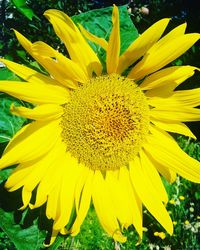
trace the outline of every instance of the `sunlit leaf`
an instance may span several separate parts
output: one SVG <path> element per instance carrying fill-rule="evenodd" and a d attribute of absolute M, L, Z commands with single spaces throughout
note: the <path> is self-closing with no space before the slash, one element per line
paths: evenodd
<path fill-rule="evenodd" d="M 30 20 L 32 20 L 33 17 L 35 17 L 39 19 L 34 13 L 33 10 L 26 5 L 26 0 L 12 0 L 12 2 L 16 7 L 19 12 L 20 12 Z"/>

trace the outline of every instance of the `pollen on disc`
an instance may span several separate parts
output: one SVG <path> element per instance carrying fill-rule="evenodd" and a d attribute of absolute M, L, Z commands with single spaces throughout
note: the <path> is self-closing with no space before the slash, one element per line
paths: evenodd
<path fill-rule="evenodd" d="M 145 95 L 135 83 L 129 79 L 115 74 L 93 78 L 75 90 L 71 92 L 71 101 L 63 105 L 64 111 L 61 123 L 62 131 L 62 138 L 66 145 L 66 150 L 70 152 L 72 156 L 76 157 L 80 163 L 94 170 L 114 170 L 126 165 L 137 155 L 149 131 L 149 109 Z"/>

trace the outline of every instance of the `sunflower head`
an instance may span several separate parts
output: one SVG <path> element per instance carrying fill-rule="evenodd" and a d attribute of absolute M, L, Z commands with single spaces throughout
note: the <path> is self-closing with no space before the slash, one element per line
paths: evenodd
<path fill-rule="evenodd" d="M 126 238 L 122 233 L 123 229 L 133 224 L 141 239 L 143 231 L 142 205 L 153 215 L 169 234 L 173 234 L 173 224 L 165 206 L 168 201 L 168 197 L 160 175 L 167 179 L 170 183 L 174 181 L 177 173 L 190 181 L 200 182 L 200 164 L 180 149 L 170 133 L 176 133 L 196 138 L 184 122 L 200 121 L 200 89 L 184 90 L 176 90 L 177 86 L 193 75 L 197 68 L 192 66 L 171 66 L 167 65 L 187 50 L 200 38 L 199 34 L 185 34 L 186 24 L 180 25 L 162 37 L 163 33 L 169 22 L 168 18 L 163 19 L 154 24 L 129 45 L 124 52 L 120 55 L 120 21 L 118 8 L 114 5 L 112 16 L 112 28 L 108 41 L 91 33 L 82 26 L 77 27 L 65 13 L 57 10 L 47 10 L 45 15 L 52 24 L 56 34 L 65 43 L 69 58 L 41 41 L 32 43 L 16 30 L 15 33 L 20 43 L 39 64 L 46 70 L 48 74 L 41 73 L 22 65 L 4 59 L 0 59 L 7 67 L 25 81 L 0 81 L 0 91 L 34 104 L 34 108 L 19 107 L 11 106 L 11 112 L 16 115 L 28 118 L 33 121 L 24 127 L 11 139 L 0 160 L 0 170 L 17 163 L 17 166 L 8 179 L 5 185 L 10 192 L 22 188 L 23 209 L 29 206 L 32 210 L 46 203 L 46 216 L 53 221 L 52 234 L 50 244 L 53 243 L 58 233 L 77 235 L 92 201 L 98 217 L 105 231 L 117 241 L 125 242 Z M 87 40 L 99 45 L 106 55 L 106 71 L 102 73 L 103 66 L 97 54 L 93 50 Z M 157 235 L 164 239 L 165 233 Z M 32 197 L 33 190 L 35 196 L 34 203 Z M 75 208 L 75 217 L 71 216 Z"/>
<path fill-rule="evenodd" d="M 62 137 L 67 146 L 67 150 L 84 165 L 94 170 L 114 170 L 118 169 L 122 166 L 127 166 L 130 160 L 133 160 L 140 150 L 143 143 L 148 132 L 149 122 L 148 111 L 149 109 L 146 98 L 138 86 L 130 79 L 122 77 L 116 74 L 101 76 L 90 79 L 76 90 L 71 92 L 71 101 L 63 105 L 64 111 L 61 122 L 62 130 Z"/>

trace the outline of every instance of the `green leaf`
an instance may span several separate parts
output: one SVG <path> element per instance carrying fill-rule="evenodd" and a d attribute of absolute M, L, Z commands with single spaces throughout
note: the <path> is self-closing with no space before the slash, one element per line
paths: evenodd
<path fill-rule="evenodd" d="M 0 184 L 8 178 L 11 173 L 13 169 L 11 168 L 7 168 L 0 171 Z"/>
<path fill-rule="evenodd" d="M 20 101 L 14 99 L 14 98 L 6 96 L 7 95 L 1 94 L 0 97 L 0 143 L 6 142 L 10 140 L 17 131 L 21 128 L 23 124 L 26 120 L 25 118 L 22 118 L 11 114 L 10 111 L 10 106 L 13 102 L 15 106 L 20 106 L 25 105 Z"/>
<path fill-rule="evenodd" d="M 10 106 L 13 102 L 16 106 L 24 106 L 24 103 L 21 101 L 2 93 L 0 93 L 0 143 L 7 142 L 11 139 L 16 132 L 21 128 L 26 119 L 16 116 L 12 115 L 10 112 Z M 0 71 L 0 80 L 20 80 L 20 78 L 6 68 L 1 68 Z"/>
<path fill-rule="evenodd" d="M 17 55 L 23 60 L 26 60 L 26 54 L 25 50 L 16 50 Z"/>
<path fill-rule="evenodd" d="M 199 192 L 195 192 L 195 196 L 196 200 L 200 200 L 200 193 Z"/>
<path fill-rule="evenodd" d="M 89 11 L 72 17 L 73 21 L 77 24 L 79 23 L 85 27 L 88 31 L 97 36 L 105 39 L 108 40 L 112 27 L 112 7 L 107 7 L 109 8 L 105 8 Z M 127 48 L 138 36 L 138 32 L 128 14 L 127 10 L 127 6 L 126 5 L 124 6 L 120 6 L 119 8 L 120 20 L 120 33 L 121 45 L 121 49 L 120 53 L 122 54 Z M 106 55 L 105 51 L 99 46 L 95 44 L 90 42 L 91 45 L 94 50 L 98 55 L 101 60 L 101 61 L 105 63 Z"/>
<path fill-rule="evenodd" d="M 20 78 L 18 77 L 12 72 L 6 68 L 5 67 L 1 67 L 3 68 L 0 68 L 0 80 L 11 80 L 15 81 L 16 80 L 20 80 Z"/>
<path fill-rule="evenodd" d="M 30 20 L 32 20 L 33 17 L 37 17 L 35 18 L 40 19 L 34 14 L 33 10 L 26 5 L 26 0 L 12 0 L 12 3 L 15 5 L 19 12 L 20 12 Z"/>
<path fill-rule="evenodd" d="M 37 219 L 32 223 L 34 224 L 26 228 L 23 228 L 23 226 L 16 223 L 15 214 L 14 212 L 6 212 L 2 209 L 0 207 L 0 226 L 4 232 L 5 232 L 15 245 L 16 249 L 20 250 L 25 249 L 33 250 L 37 250 L 41 249 L 42 246 L 43 248 L 43 244 L 45 237 L 45 233 L 43 230 L 39 230 L 38 226 L 37 225 Z"/>
<path fill-rule="evenodd" d="M 6 233 L 9 238 L 14 244 L 17 250 L 29 249 L 30 250 L 38 250 L 43 249 L 44 245 L 43 244 L 47 235 L 47 231 L 50 235 L 50 231 L 52 227 L 52 221 L 48 220 L 45 215 L 45 205 L 40 208 L 32 210 L 28 208 L 23 211 L 17 210 L 22 206 L 21 189 L 14 192 L 8 192 L 4 187 L 3 182 L 0 186 L 0 228 Z M 5 171 L 6 170 L 0 171 L 0 174 Z"/>

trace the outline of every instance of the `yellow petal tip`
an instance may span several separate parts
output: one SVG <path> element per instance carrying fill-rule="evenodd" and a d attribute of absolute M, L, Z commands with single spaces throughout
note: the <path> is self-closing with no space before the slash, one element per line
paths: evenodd
<path fill-rule="evenodd" d="M 113 234 L 113 236 L 114 240 L 115 240 L 121 243 L 125 243 L 127 241 L 127 237 L 123 236 L 120 231 L 121 230 L 116 230 Z"/>

